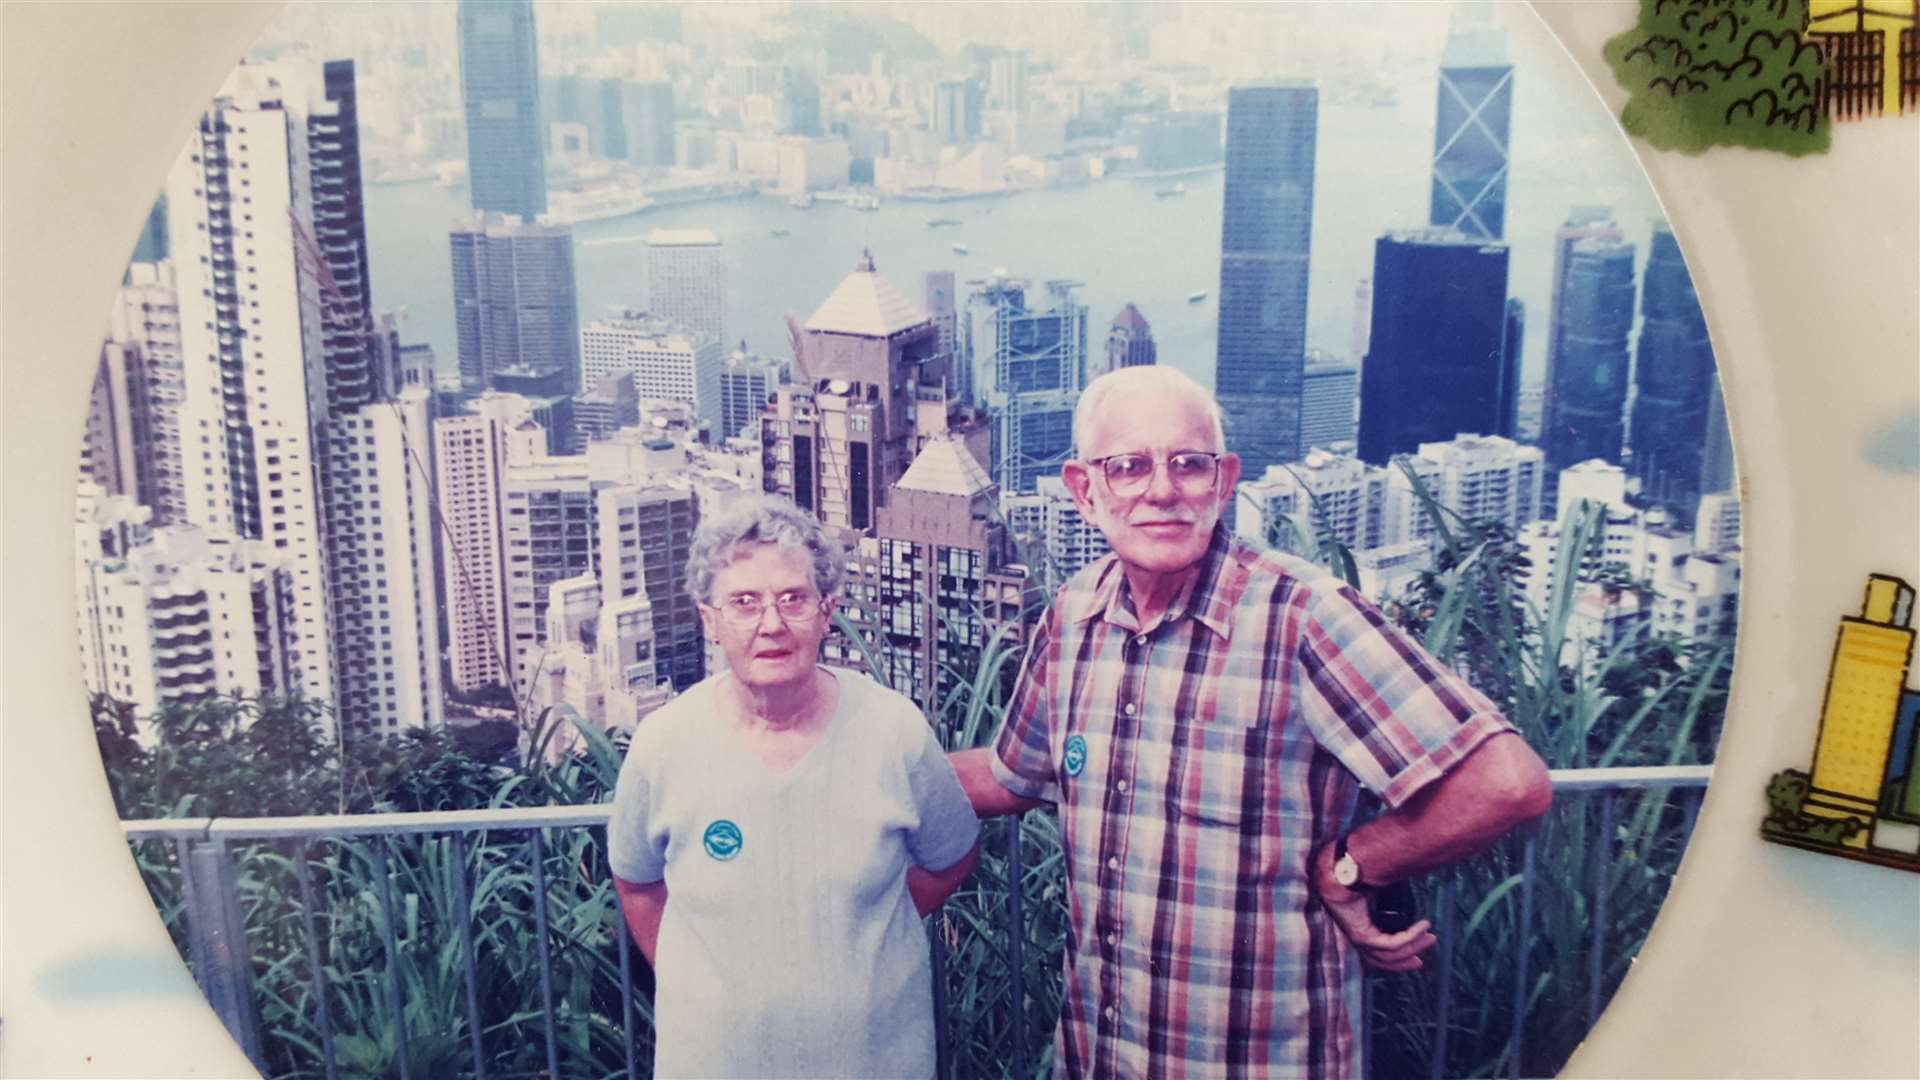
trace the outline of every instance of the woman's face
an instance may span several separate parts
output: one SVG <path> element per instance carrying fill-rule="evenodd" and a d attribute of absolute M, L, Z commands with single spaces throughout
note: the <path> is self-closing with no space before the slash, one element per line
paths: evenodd
<path fill-rule="evenodd" d="M 730 560 L 715 576 L 712 598 L 700 608 L 707 631 L 720 644 L 730 670 L 744 685 L 758 690 L 797 685 L 812 675 L 827 628 L 832 599 L 820 595 L 814 586 L 810 560 L 804 552 L 764 542 L 736 547 Z"/>

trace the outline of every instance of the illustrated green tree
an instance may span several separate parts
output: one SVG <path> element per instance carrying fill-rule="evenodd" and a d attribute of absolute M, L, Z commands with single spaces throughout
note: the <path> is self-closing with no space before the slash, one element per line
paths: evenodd
<path fill-rule="evenodd" d="M 1830 143 L 1830 124 L 1821 112 L 1820 93 L 1828 75 L 1818 49 L 1802 37 L 1807 11 L 1806 0 L 1642 0 L 1637 26 L 1605 43 L 1603 53 L 1619 82 L 1631 95 L 1620 116 L 1624 128 L 1660 148 L 1695 154 L 1717 145 L 1735 145 L 1799 155 L 1826 152 Z"/>

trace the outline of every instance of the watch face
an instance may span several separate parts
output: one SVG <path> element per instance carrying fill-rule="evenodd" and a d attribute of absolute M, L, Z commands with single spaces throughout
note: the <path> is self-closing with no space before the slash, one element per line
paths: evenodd
<path fill-rule="evenodd" d="M 1358 884 L 1360 877 L 1360 871 L 1357 863 L 1350 854 L 1342 854 L 1336 861 L 1333 868 L 1334 877 L 1337 883 L 1344 887 L 1351 888 Z"/>

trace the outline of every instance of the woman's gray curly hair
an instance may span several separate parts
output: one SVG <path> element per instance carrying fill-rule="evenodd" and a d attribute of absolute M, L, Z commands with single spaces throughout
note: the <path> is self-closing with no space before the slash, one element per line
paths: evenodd
<path fill-rule="evenodd" d="M 764 494 L 748 494 L 716 501 L 719 509 L 701 519 L 689 550 L 686 580 L 687 590 L 698 603 L 712 604 L 715 576 L 732 561 L 741 545 L 769 543 L 805 554 L 811 564 L 813 585 L 822 597 L 836 596 L 845 574 L 843 549 L 836 539 L 812 516 L 784 497 Z"/>

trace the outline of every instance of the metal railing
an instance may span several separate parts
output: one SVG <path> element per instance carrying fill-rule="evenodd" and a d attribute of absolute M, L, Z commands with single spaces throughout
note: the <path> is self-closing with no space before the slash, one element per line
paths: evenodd
<path fill-rule="evenodd" d="M 553 829 L 604 829 L 611 807 L 604 805 L 316 817 L 128 820 L 121 824 L 131 843 L 170 842 L 179 873 L 189 964 L 210 1003 L 249 1058 L 266 1069 L 247 936 L 236 881 L 236 861 L 228 845 L 263 841 L 293 845 L 318 1050 L 328 1080 L 340 1075 L 310 869 L 315 841 L 367 844 L 373 864 L 384 958 L 384 1000 L 398 1047 L 391 1057 L 401 1080 L 410 1080 L 410 1070 L 391 867 L 395 838 L 446 838 L 460 919 L 459 944 L 470 1065 L 461 1075 L 487 1076 L 482 1009 L 477 981 L 472 886 L 467 877 L 467 835 L 525 833 L 540 981 L 540 1016 L 547 1076 L 561 1077 L 548 908 L 546 832 Z M 1552 771 L 1557 815 L 1568 812 L 1564 796 L 1582 794 L 1597 798 L 1597 814 L 1599 843 L 1590 845 L 1583 893 L 1595 935 L 1586 964 L 1585 1020 L 1596 1020 L 1608 995 L 1606 923 L 1618 796 L 1678 791 L 1688 834 L 1711 775 L 1710 765 Z M 1005 1076 L 1033 1074 L 1025 1009 L 1023 879 L 1029 871 L 1017 823 L 1009 823 L 1003 857 L 1007 898 L 1002 926 L 1012 1003 Z M 1440 988 L 1428 1060 L 1428 1076 L 1446 1076 L 1456 900 L 1450 880 L 1429 896 L 1439 943 L 1432 958 Z M 641 1076 L 634 1026 L 648 1022 L 635 1009 L 633 945 L 622 924 L 615 922 L 622 1004 L 619 1023 L 628 1077 Z M 1520 948 L 1514 956 L 1513 1023 L 1503 1056 L 1503 1075 L 1519 1077 L 1528 1005 L 1530 949 Z M 1519 835 L 1518 923 L 1523 935 L 1534 923 L 1536 833 Z M 944 951 L 937 934 L 933 944 L 936 1016 L 946 1017 Z M 952 1076 L 949 1022 L 939 1028 L 939 1075 Z M 1375 980 L 1370 978 L 1362 1017 L 1370 1021 Z M 1370 1027 L 1361 1034 L 1363 1046 L 1375 1045 Z"/>

